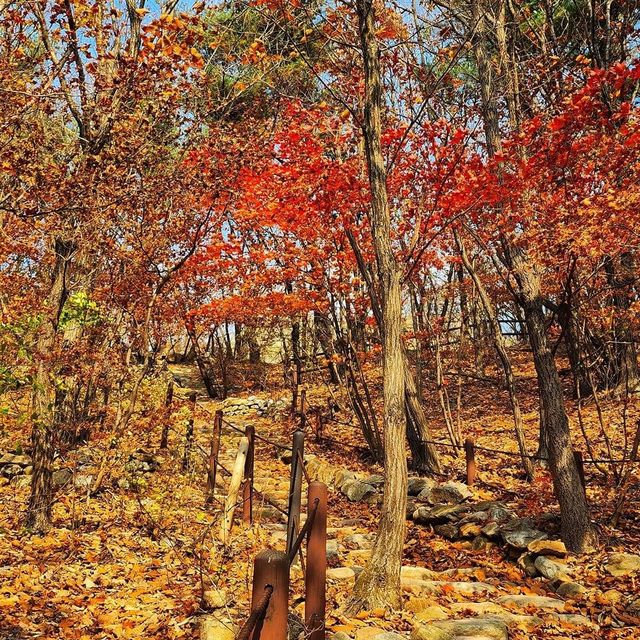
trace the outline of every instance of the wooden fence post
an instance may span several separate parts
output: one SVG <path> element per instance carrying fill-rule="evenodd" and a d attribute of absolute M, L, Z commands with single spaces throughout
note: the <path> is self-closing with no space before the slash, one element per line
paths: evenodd
<path fill-rule="evenodd" d="M 325 640 L 326 580 L 327 559 L 326 554 L 327 498 L 327 486 L 323 483 L 315 481 L 309 484 L 308 493 L 307 517 L 310 517 L 314 510 L 317 498 L 317 508 L 313 522 L 307 538 L 307 559 L 305 579 L 305 617 L 306 637 L 310 640 Z"/>
<path fill-rule="evenodd" d="M 302 389 L 300 396 L 300 429 L 304 431 L 306 426 L 306 390 Z"/>
<path fill-rule="evenodd" d="M 289 581 L 289 562 L 287 554 L 273 550 L 265 550 L 256 555 L 254 562 L 254 570 L 252 590 L 252 611 L 257 607 L 264 596 L 266 586 L 271 586 L 273 589 L 264 618 L 257 621 L 252 636 L 253 640 L 287 640 L 288 632 L 288 603 Z"/>
<path fill-rule="evenodd" d="M 466 483 L 470 486 L 474 484 L 476 477 L 477 468 L 476 467 L 474 441 L 468 437 L 465 441 L 464 445 L 466 464 Z"/>
<path fill-rule="evenodd" d="M 294 369 L 292 373 L 293 381 L 292 399 L 291 412 L 292 415 L 295 415 L 297 411 L 299 391 L 299 387 L 301 383 L 301 379 L 302 375 L 301 370 L 301 365 L 299 360 L 296 360 Z"/>
<path fill-rule="evenodd" d="M 299 526 L 300 522 L 301 491 L 302 485 L 302 468 L 299 460 L 304 460 L 304 432 L 298 429 L 293 433 L 291 468 L 288 509 L 287 538 L 286 552 L 289 553 L 296 538 L 296 530 Z"/>
<path fill-rule="evenodd" d="M 324 422 L 324 418 L 322 413 L 319 409 L 316 414 L 316 422 L 315 433 L 316 441 L 319 442 L 321 441 L 323 436 Z"/>
<path fill-rule="evenodd" d="M 191 392 L 189 398 L 191 405 L 191 414 L 188 420 L 185 438 L 185 446 L 182 464 L 182 469 L 186 471 L 189 469 L 191 449 L 193 441 L 194 429 L 194 421 L 197 395 L 196 392 Z"/>
<path fill-rule="evenodd" d="M 228 541 L 229 534 L 231 530 L 233 522 L 233 518 L 238 495 L 244 472 L 246 458 L 249 445 L 249 441 L 247 437 L 241 437 L 239 447 L 232 473 L 228 491 L 224 506 L 224 510 L 221 525 L 221 540 L 226 545 Z"/>
<path fill-rule="evenodd" d="M 169 422 L 171 415 L 171 408 L 173 400 L 174 386 L 174 381 L 172 377 L 167 386 L 165 398 L 165 409 L 163 417 L 163 423 L 161 435 L 160 446 L 161 449 L 166 449 L 168 445 Z"/>
<path fill-rule="evenodd" d="M 217 474 L 218 459 L 221 433 L 223 414 L 222 410 L 218 410 L 215 412 L 208 464 L 207 485 L 207 491 L 209 498 L 213 496 L 215 489 Z"/>
<path fill-rule="evenodd" d="M 249 441 L 247 456 L 245 461 L 244 474 L 243 499 L 243 523 L 252 524 L 253 491 L 254 465 L 255 445 L 255 430 L 253 425 L 247 425 L 245 429 L 245 435 Z"/>

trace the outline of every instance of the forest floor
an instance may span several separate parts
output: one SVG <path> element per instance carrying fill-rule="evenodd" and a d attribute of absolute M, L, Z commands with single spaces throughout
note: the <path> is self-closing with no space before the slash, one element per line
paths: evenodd
<path fill-rule="evenodd" d="M 218 540 L 220 506 L 227 480 L 222 477 L 216 500 L 207 506 L 205 464 L 217 402 L 205 398 L 195 368 L 174 366 L 171 371 L 184 385 L 176 391 L 168 450 L 157 449 L 165 414 L 162 404 L 165 383 L 158 377 L 146 386 L 139 409 L 118 447 L 109 450 L 110 434 L 94 434 L 88 444 L 63 450 L 56 462 L 56 481 L 60 484 L 53 510 L 54 527 L 43 537 L 31 536 L 21 525 L 29 492 L 27 474 L 0 480 L 0 640 L 39 638 L 72 640 L 198 638 L 199 619 L 213 608 L 230 630 L 245 621 L 250 597 L 252 559 L 261 548 L 284 548 L 283 517 L 276 507 L 256 497 L 254 526 L 236 523 L 226 549 Z M 417 620 L 425 625 L 423 639 L 441 638 L 437 620 L 492 616 L 499 609 L 509 617 L 509 638 L 636 638 L 640 636 L 640 566 L 616 577 L 610 572 L 612 553 L 638 553 L 640 536 L 640 469 L 636 466 L 617 526 L 610 523 L 619 493 L 611 466 L 586 465 L 587 494 L 600 535 L 600 546 L 595 552 L 566 560 L 573 581 L 583 587 L 579 595 L 559 597 L 545 578 L 528 576 L 501 544 L 474 545 L 469 539 L 448 540 L 429 527 L 407 521 L 403 582 L 405 609 L 401 612 L 371 611 L 349 620 L 340 613 L 353 585 L 354 569 L 365 563 L 379 512 L 375 501 L 353 502 L 335 488 L 329 494 L 330 573 L 327 592 L 328 630 L 350 638 L 369 640 L 387 630 L 408 638 Z M 515 514 L 557 528 L 557 509 L 548 472 L 538 468 L 534 483 L 526 483 L 517 457 L 477 452 L 479 475 L 469 501 L 499 501 Z M 308 438 L 305 452 L 326 465 L 365 476 L 382 472 L 369 460 L 343 393 L 324 383 L 320 374 L 305 382 L 309 407 L 326 407 L 329 396 L 341 407 L 336 421 L 327 424 L 325 442 Z M 580 423 L 589 437 L 595 458 L 610 458 L 603 429 L 610 441 L 613 458 L 621 458 L 625 439 L 632 439 L 640 414 L 640 398 L 601 394 L 597 401 L 567 401 L 575 446 L 586 451 Z M 467 378 L 461 389 L 461 432 L 481 446 L 516 452 L 507 395 L 481 380 Z M 289 469 L 276 448 L 259 440 L 256 447 L 256 487 L 275 504 L 286 507 Z M 17 392 L 3 397 L 0 409 L 0 455 L 27 453 L 28 438 L 19 417 L 24 397 Z M 265 418 L 249 410 L 228 418 L 240 431 L 250 422 L 263 437 L 288 445 L 295 423 L 285 410 Z M 536 443 L 538 427 L 534 371 L 525 353 L 517 355 L 521 402 L 529 443 Z M 272 368 L 265 391 L 240 390 L 234 396 L 290 400 L 290 390 L 282 386 L 281 368 Z M 195 445 L 187 470 L 182 469 L 185 425 L 191 412 L 187 398 L 192 388 L 200 392 L 195 415 Z M 442 447 L 444 475 L 439 481 L 464 479 L 464 455 Z M 436 396 L 427 391 L 425 404 L 435 440 L 447 440 Z M 220 461 L 230 469 L 237 450 L 239 433 L 224 427 Z M 102 456 L 108 450 L 110 471 L 101 491 L 94 497 L 88 492 Z M 290 603 L 294 612 L 303 613 L 302 571 L 293 567 Z M 380 385 L 379 372 L 374 367 L 366 372 L 374 388 Z"/>

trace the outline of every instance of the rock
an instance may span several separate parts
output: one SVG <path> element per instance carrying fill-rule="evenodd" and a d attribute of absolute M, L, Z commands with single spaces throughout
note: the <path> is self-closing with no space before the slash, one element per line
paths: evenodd
<path fill-rule="evenodd" d="M 564 542 L 557 540 L 536 539 L 528 544 L 528 550 L 536 555 L 564 557 L 567 555 L 567 550 Z"/>
<path fill-rule="evenodd" d="M 497 590 L 491 585 L 480 582 L 453 582 L 438 580 L 429 580 L 407 577 L 401 577 L 401 585 L 403 590 L 415 593 L 422 593 L 435 594 L 440 592 L 444 589 L 451 593 L 463 596 L 476 596 L 480 594 L 492 593 Z"/>
<path fill-rule="evenodd" d="M 553 580 L 562 576 L 566 576 L 569 568 L 551 560 L 545 556 L 538 556 L 533 563 L 540 574 L 549 580 Z"/>
<path fill-rule="evenodd" d="M 336 561 L 339 557 L 339 551 L 338 544 L 337 540 L 327 540 L 326 549 L 326 553 L 327 561 L 331 562 Z"/>
<path fill-rule="evenodd" d="M 29 476 L 33 474 L 33 466 L 30 465 L 24 468 L 24 474 L 28 476 Z"/>
<path fill-rule="evenodd" d="M 581 598 L 586 592 L 586 588 L 582 585 L 576 582 L 563 582 L 559 584 L 556 590 L 557 594 L 562 597 L 576 600 Z"/>
<path fill-rule="evenodd" d="M 348 470 L 342 469 L 336 472 L 335 481 L 335 486 L 341 491 L 343 484 L 349 480 L 354 480 L 356 477 L 354 473 Z M 289 453 L 289 459 L 291 457 Z"/>
<path fill-rule="evenodd" d="M 367 484 L 371 485 L 375 487 L 382 487 L 384 484 L 384 476 L 379 474 L 375 474 L 377 475 L 372 475 L 365 478 L 362 481 Z"/>
<path fill-rule="evenodd" d="M 94 475 L 84 474 L 77 474 L 74 478 L 74 486 L 77 488 L 88 490 L 92 487 L 94 479 Z"/>
<path fill-rule="evenodd" d="M 464 505 L 442 505 L 434 507 L 420 507 L 413 513 L 413 519 L 416 524 L 426 524 L 430 525 L 441 524 L 457 520 L 459 515 L 465 511 L 468 507 Z"/>
<path fill-rule="evenodd" d="M 14 487 L 19 488 L 25 488 L 30 486 L 31 482 L 31 477 L 23 474 L 14 477 L 11 481 Z M 2 479 L 8 482 L 8 479 Z"/>
<path fill-rule="evenodd" d="M 544 596 L 528 595 L 507 595 L 497 598 L 496 603 L 519 609 L 528 609 L 532 608 L 537 609 L 562 611 L 564 608 L 564 601 L 554 598 Z"/>
<path fill-rule="evenodd" d="M 394 632 L 382 632 L 375 635 L 370 640 L 406 640 L 406 637 Z M 358 636 L 355 637 L 358 638 Z"/>
<path fill-rule="evenodd" d="M 414 512 L 415 512 L 418 507 L 418 505 L 415 501 L 411 500 L 407 500 L 406 513 L 406 519 L 408 520 L 412 520 Z"/>
<path fill-rule="evenodd" d="M 14 455 L 11 464 L 18 465 L 22 467 L 29 467 L 32 463 L 30 457 L 25 455 Z"/>
<path fill-rule="evenodd" d="M 126 491 L 131 489 L 131 484 L 130 482 L 127 478 L 123 477 L 119 477 L 117 481 L 117 486 L 121 489 Z"/>
<path fill-rule="evenodd" d="M 293 612 L 289 612 L 288 617 L 288 640 L 304 640 L 305 632 L 305 628 L 304 623 L 302 619 L 298 614 Z"/>
<path fill-rule="evenodd" d="M 441 485 L 437 485 L 432 488 L 427 496 L 427 500 L 432 504 L 458 504 L 469 498 L 472 494 L 466 485 L 460 482 L 449 481 Z"/>
<path fill-rule="evenodd" d="M 500 527 L 499 523 L 495 522 L 490 522 L 481 528 L 481 533 L 488 538 L 493 539 L 497 539 L 500 534 Z"/>
<path fill-rule="evenodd" d="M 378 627 L 361 627 L 356 630 L 355 635 L 355 640 L 373 640 L 378 638 L 386 632 L 384 630 Z"/>
<path fill-rule="evenodd" d="M 71 479 L 73 474 L 71 470 L 66 468 L 62 468 L 57 470 L 53 472 L 52 477 L 52 483 L 54 487 L 59 488 L 67 484 Z"/>
<path fill-rule="evenodd" d="M 640 555 L 625 553 L 614 553 L 609 556 L 609 560 L 605 565 L 605 569 L 612 575 L 616 577 L 630 575 L 640 570 Z"/>
<path fill-rule="evenodd" d="M 418 496 L 426 490 L 428 491 L 435 486 L 435 482 L 432 480 L 427 478 L 413 477 L 408 478 L 408 495 L 413 497 Z"/>
<path fill-rule="evenodd" d="M 360 572 L 355 570 L 357 569 L 362 570 L 358 567 L 339 567 L 335 568 L 331 568 L 327 569 L 326 576 L 328 580 L 342 580 L 353 579 Z"/>
<path fill-rule="evenodd" d="M 432 598 L 410 596 L 405 605 L 404 609 L 409 612 L 416 614 L 437 607 L 443 615 L 431 618 L 434 619 L 446 619 L 448 616 L 448 612 L 442 607 L 435 605 Z"/>
<path fill-rule="evenodd" d="M 472 522 L 469 522 L 461 525 L 459 530 L 462 537 L 467 538 L 473 538 L 480 535 L 481 531 L 481 527 L 477 524 Z"/>
<path fill-rule="evenodd" d="M 235 640 L 235 630 L 231 620 L 221 619 L 214 615 L 205 615 L 200 617 L 199 623 L 200 627 L 200 640 Z"/>
<path fill-rule="evenodd" d="M 346 633 L 342 632 L 337 632 L 329 637 L 329 640 L 351 640 L 351 639 Z"/>
<path fill-rule="evenodd" d="M 451 523 L 444 523 L 446 524 L 436 525 L 434 528 L 435 533 L 449 540 L 453 541 L 458 540 L 460 536 L 460 532 L 458 528 L 455 524 Z"/>
<path fill-rule="evenodd" d="M 439 620 L 447 620 L 450 616 L 450 612 L 446 609 L 439 605 L 430 604 L 429 606 L 426 606 L 416 613 L 416 620 L 422 622 L 429 622 Z"/>
<path fill-rule="evenodd" d="M 210 590 L 206 590 L 203 595 L 203 601 L 207 608 L 211 610 L 218 609 L 223 607 L 227 604 L 228 600 L 227 595 L 225 591 L 221 589 L 212 589 Z"/>
<path fill-rule="evenodd" d="M 14 455 L 15 454 L 8 453 L 4 453 L 0 459 L 0 466 L 4 466 L 13 463 Z"/>
<path fill-rule="evenodd" d="M 8 464 L 2 468 L 1 472 L 3 476 L 9 479 L 13 478 L 19 475 L 23 474 L 23 468 L 16 464 Z"/>
<path fill-rule="evenodd" d="M 346 536 L 343 541 L 346 547 L 350 549 L 370 549 L 373 547 L 373 543 L 375 539 L 375 534 L 372 533 L 366 534 L 357 533 Z"/>
<path fill-rule="evenodd" d="M 374 494 L 377 490 L 373 486 L 355 479 L 344 481 L 339 490 L 352 502 L 358 502 Z"/>
<path fill-rule="evenodd" d="M 546 534 L 534 528 L 524 521 L 520 521 L 517 526 L 506 530 L 502 528 L 501 532 L 504 542 L 513 548 L 519 550 L 527 550 L 529 544 L 535 540 L 546 538 Z"/>
<path fill-rule="evenodd" d="M 538 570 L 535 564 L 535 558 L 534 554 L 526 552 L 520 555 L 517 561 L 517 565 L 522 569 L 527 576 L 531 577 L 535 577 L 539 575 Z"/>
<path fill-rule="evenodd" d="M 504 622 L 493 618 L 466 618 L 457 620 L 432 622 L 425 625 L 418 623 L 414 628 L 411 635 L 411 640 L 508 640 L 508 627 Z"/>

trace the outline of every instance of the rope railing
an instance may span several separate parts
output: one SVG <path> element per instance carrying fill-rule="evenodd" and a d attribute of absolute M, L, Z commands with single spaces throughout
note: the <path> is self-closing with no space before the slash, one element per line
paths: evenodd
<path fill-rule="evenodd" d="M 236 640 L 248 640 L 256 625 L 264 619 L 272 595 L 274 590 L 272 585 L 264 585 L 264 594 L 255 607 L 241 629 L 236 636 Z"/>

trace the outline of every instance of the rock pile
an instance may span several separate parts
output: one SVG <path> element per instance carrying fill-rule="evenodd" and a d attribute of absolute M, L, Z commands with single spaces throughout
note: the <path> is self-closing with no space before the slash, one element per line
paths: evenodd
<path fill-rule="evenodd" d="M 31 475 L 32 470 L 31 459 L 29 456 L 17 453 L 7 452 L 0 459 L 0 476 L 9 481 L 19 476 L 26 475 Z"/>
<path fill-rule="evenodd" d="M 288 402 L 285 398 L 276 399 L 268 398 L 264 399 L 253 395 L 246 398 L 236 398 L 238 397 L 227 398 L 222 405 L 224 413 L 231 416 L 254 412 L 261 416 L 272 416 L 284 409 L 288 406 Z"/>

